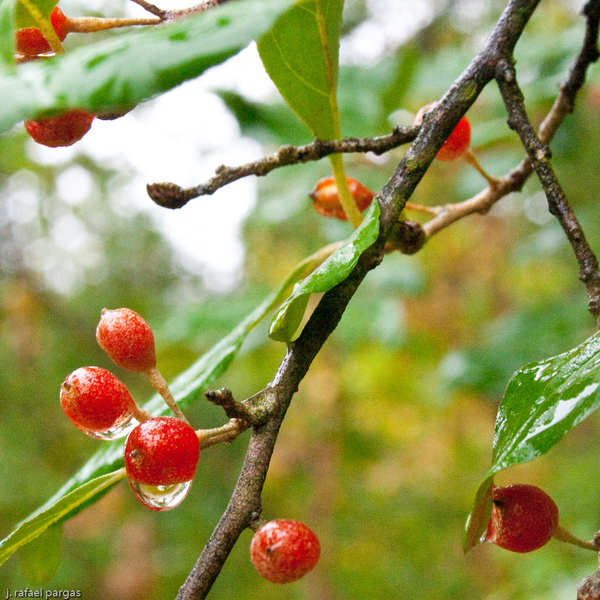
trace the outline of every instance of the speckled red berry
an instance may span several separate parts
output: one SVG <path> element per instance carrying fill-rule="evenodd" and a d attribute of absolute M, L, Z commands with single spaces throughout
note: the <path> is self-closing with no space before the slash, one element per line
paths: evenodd
<path fill-rule="evenodd" d="M 142 422 L 132 430 L 127 439 L 124 450 L 125 466 L 129 479 L 144 484 L 165 486 L 190 481 L 194 478 L 200 453 L 200 447 L 198 438 L 192 427 L 185 422 L 174 417 L 155 417 Z"/>
<path fill-rule="evenodd" d="M 336 218 L 342 220 L 346 220 L 347 218 L 341 204 L 338 191 L 337 186 L 333 177 L 327 177 L 318 181 L 314 189 L 309 195 L 313 202 L 313 205 L 316 211 L 323 216 Z M 346 180 L 350 191 L 356 203 L 358 210 L 362 212 L 369 206 L 373 199 L 375 194 L 368 188 L 355 179 L 347 176 Z"/>
<path fill-rule="evenodd" d="M 442 161 L 449 162 L 456 160 L 464 154 L 469 149 L 471 140 L 471 129 L 470 124 L 466 116 L 463 116 L 436 155 L 436 158 Z M 435 103 L 429 103 L 419 110 L 415 118 L 415 124 L 421 123 L 424 114 L 433 107 Z"/>
<path fill-rule="evenodd" d="M 148 324 L 139 314 L 128 308 L 121 308 L 113 310 L 102 309 L 101 318 L 96 331 L 96 337 L 99 345 L 118 366 L 134 372 L 147 372 L 156 366 L 156 356 L 153 332 Z"/>
<path fill-rule="evenodd" d="M 37 55 L 51 52 L 51 48 L 48 42 L 44 37 L 40 29 L 33 27 L 21 28 L 15 32 L 15 37 L 16 51 L 21 54 L 27 56 L 37 56 Z M 57 5 L 52 11 L 50 15 L 50 22 L 60 41 L 64 41 L 68 32 L 68 19 Z"/>
<path fill-rule="evenodd" d="M 250 546 L 251 561 L 258 573 L 264 578 L 274 583 L 290 583 L 301 578 L 315 568 L 320 556 L 320 543 L 312 530 L 302 523 L 294 520 L 279 519 L 271 521 L 260 527 L 253 537 Z"/>
<path fill-rule="evenodd" d="M 66 415 L 74 425 L 89 435 L 103 439 L 111 439 L 118 436 L 123 427 L 130 422 L 135 408 L 135 403 L 126 387 L 118 378 L 108 371 L 98 367 L 91 366 L 77 369 L 67 377 L 61 386 L 60 395 L 61 406 Z"/>
<path fill-rule="evenodd" d="M 25 128 L 28 134 L 38 143 L 50 147 L 64 147 L 69 146 L 80 140 L 90 129 L 95 116 L 83 110 L 74 109 L 60 115 L 46 119 L 25 121 Z"/>
<path fill-rule="evenodd" d="M 547 493 L 539 488 L 531 485 L 521 484 L 517 484 L 504 487 L 493 486 L 492 491 L 493 506 L 486 533 L 485 540 L 510 551 L 523 553 L 535 550 L 545 545 L 552 537 L 558 525 L 559 515 L 557 506 Z"/>

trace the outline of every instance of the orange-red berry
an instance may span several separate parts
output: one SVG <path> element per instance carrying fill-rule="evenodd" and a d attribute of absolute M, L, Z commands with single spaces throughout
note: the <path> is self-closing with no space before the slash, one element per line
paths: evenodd
<path fill-rule="evenodd" d="M 40 29 L 33 27 L 21 28 L 15 32 L 15 37 L 16 51 L 21 54 L 27 56 L 37 56 L 37 55 L 51 52 L 51 48 L 48 42 L 44 37 Z M 68 19 L 57 5 L 52 11 L 50 15 L 50 22 L 60 41 L 64 41 L 68 32 Z"/>
<path fill-rule="evenodd" d="M 148 324 L 139 314 L 128 308 L 121 308 L 113 310 L 102 309 L 101 318 L 96 331 L 96 337 L 99 345 L 118 366 L 134 372 L 147 372 L 156 366 L 156 356 L 153 332 Z"/>
<path fill-rule="evenodd" d="M 486 533 L 485 540 L 510 551 L 523 553 L 535 550 L 545 545 L 552 537 L 558 525 L 559 517 L 558 508 L 549 495 L 539 488 L 531 485 L 521 484 L 517 484 L 504 487 L 493 486 L 492 491 L 493 506 Z"/>
<path fill-rule="evenodd" d="M 348 220 L 341 204 L 337 187 L 334 177 L 327 177 L 318 181 L 314 189 L 309 195 L 313 202 L 313 206 L 318 213 L 326 217 L 333 217 L 342 220 Z M 375 195 L 372 191 L 355 179 L 347 176 L 346 180 L 350 191 L 356 203 L 358 210 L 362 212 L 369 206 Z"/>
<path fill-rule="evenodd" d="M 67 377 L 61 386 L 60 395 L 61 406 L 66 415 L 74 425 L 92 437 L 107 438 L 112 437 L 111 432 L 117 430 L 130 422 L 135 408 L 135 403 L 126 387 L 118 378 L 108 371 L 102 368 L 90 366 L 77 369 Z"/>
<path fill-rule="evenodd" d="M 270 582 L 283 584 L 290 583 L 299 579 L 315 568 L 318 562 L 321 550 L 318 539 L 311 529 L 301 522 L 285 519 L 271 521 L 260 527 L 253 537 L 250 546 L 251 561 L 259 574 Z"/>
<path fill-rule="evenodd" d="M 461 156 L 469 149 L 471 140 L 471 129 L 470 124 L 466 116 L 463 116 L 436 155 L 436 158 L 442 161 L 450 162 L 455 160 Z M 435 103 L 429 103 L 421 108 L 418 112 L 415 118 L 415 124 L 421 123 L 424 114 L 433 107 Z"/>
<path fill-rule="evenodd" d="M 124 451 L 125 467 L 130 481 L 149 485 L 167 486 L 190 481 L 194 478 L 200 454 L 200 447 L 198 438 L 192 427 L 185 422 L 174 417 L 157 417 L 146 420 L 135 427 L 128 436 Z"/>
<path fill-rule="evenodd" d="M 25 128 L 29 135 L 38 143 L 50 147 L 62 147 L 69 146 L 80 140 L 90 129 L 95 116 L 83 110 L 75 109 L 57 116 L 40 120 L 29 120 L 25 122 Z"/>

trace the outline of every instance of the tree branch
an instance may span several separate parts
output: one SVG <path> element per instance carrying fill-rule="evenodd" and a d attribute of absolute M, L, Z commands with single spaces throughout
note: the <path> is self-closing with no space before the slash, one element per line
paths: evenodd
<path fill-rule="evenodd" d="M 509 126 L 517 132 L 535 170 L 546 195 L 550 212 L 556 217 L 564 231 L 573 249 L 580 268 L 580 278 L 586 286 L 589 300 L 588 306 L 599 328 L 600 326 L 600 271 L 597 258 L 586 240 L 583 230 L 550 163 L 550 149 L 536 134 L 526 114 L 523 95 L 518 84 L 513 62 L 501 61 L 497 67 L 497 82 L 507 110 Z M 597 0 L 593 0 L 588 6 L 596 5 L 596 25 L 598 20 Z"/>
<path fill-rule="evenodd" d="M 293 397 L 316 355 L 338 324 L 348 303 L 368 272 L 379 265 L 384 255 L 385 245 L 395 226 L 407 201 L 429 167 L 440 147 L 485 86 L 495 77 L 497 64 L 511 60 L 514 48 L 528 20 L 535 10 L 539 0 L 511 0 L 482 50 L 448 91 L 433 112 L 435 118 L 426 118 L 417 136 L 378 198 L 381 210 L 380 231 L 377 240 L 360 258 L 355 268 L 348 278 L 324 295 L 297 340 L 289 345 L 288 350 L 272 382 L 263 392 L 271 403 L 271 418 L 263 425 L 254 427 L 241 473 L 227 508 L 193 569 L 178 595 L 179 600 L 199 600 L 206 597 L 236 541 L 244 529 L 249 526 L 261 510 L 261 493 L 279 430 Z"/>
<path fill-rule="evenodd" d="M 157 204 L 168 209 L 179 209 L 192 199 L 205 195 L 211 195 L 223 186 L 250 175 L 263 176 L 280 167 L 299 164 L 311 161 L 317 161 L 332 154 L 345 153 L 363 153 L 370 152 L 380 155 L 413 140 L 420 129 L 418 125 L 411 127 L 396 127 L 391 134 L 368 138 L 352 138 L 324 141 L 318 139 L 311 143 L 303 146 L 283 146 L 274 154 L 240 166 L 232 167 L 221 165 L 215 171 L 215 176 L 203 184 L 189 188 L 183 188 L 176 184 L 167 182 L 148 184 L 147 189 L 149 196 Z"/>

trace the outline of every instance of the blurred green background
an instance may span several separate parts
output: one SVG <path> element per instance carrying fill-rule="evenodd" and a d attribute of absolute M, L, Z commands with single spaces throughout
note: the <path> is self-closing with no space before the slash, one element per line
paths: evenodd
<path fill-rule="evenodd" d="M 460 539 L 474 493 L 489 466 L 496 408 L 510 375 L 522 365 L 572 348 L 595 331 L 575 261 L 561 229 L 548 214 L 538 183 L 532 179 L 521 193 L 505 198 L 487 216 L 473 216 L 439 233 L 415 256 L 390 255 L 367 279 L 302 384 L 284 423 L 264 492 L 264 517 L 301 519 L 316 531 L 324 547 L 320 566 L 303 581 L 284 587 L 261 581 L 248 560 L 249 531 L 243 535 L 211 593 L 211 598 L 346 600 L 357 599 L 573 599 L 578 581 L 598 568 L 595 555 L 553 541 L 537 552 L 520 556 L 485 544 L 463 556 Z M 34 149 L 20 126 L 0 140 L 0 538 L 52 495 L 101 444 L 73 428 L 59 409 L 58 389 L 65 376 L 80 365 L 93 364 L 112 369 L 141 401 L 152 394 L 145 380 L 114 368 L 95 343 L 94 333 L 101 308 L 127 306 L 141 313 L 155 330 L 161 371 L 171 380 L 236 325 L 308 254 L 351 233 L 347 224 L 319 218 L 306 196 L 319 178 L 328 175 L 328 161 L 282 169 L 257 182 L 256 201 L 239 231 L 244 262 L 225 282 L 182 257 L 158 223 L 161 209 L 124 200 L 132 188 L 143 198 L 143 183 L 135 169 L 84 147 L 55 153 L 56 161 Z M 179 509 L 155 514 L 138 505 L 124 482 L 64 526 L 60 568 L 50 581 L 40 584 L 25 576 L 15 555 L 0 568 L 0 591 L 37 587 L 81 591 L 83 599 L 173 599 L 226 506 L 245 452 L 248 433 L 233 444 L 204 451 L 191 493 Z M 476 53 L 506 4 L 499 1 L 401 2 L 347 1 L 339 96 L 344 136 L 385 134 L 393 124 L 409 124 L 420 106 L 440 97 Z M 558 502 L 563 526 L 588 539 L 600 528 L 598 418 L 593 415 L 542 459 L 499 474 L 497 483 L 527 482 L 543 487 Z M 559 83 L 574 60 L 585 29 L 579 1 L 544 0 L 517 47 L 517 68 L 530 117 L 538 124 L 553 102 Z M 595 66 L 572 114 L 552 142 L 554 166 L 593 248 L 600 252 L 597 194 L 600 187 L 600 74 Z M 251 137 L 260 156 L 284 143 L 309 143 L 310 135 L 278 100 L 263 101 L 232 81 L 211 92 L 214 103 L 236 119 L 230 139 L 217 153 L 195 156 L 207 173 L 190 172 L 190 183 L 200 183 L 220 162 L 239 163 L 233 148 Z M 490 84 L 469 113 L 477 155 L 490 173 L 502 176 L 523 154 L 515 134 L 508 129 L 498 91 Z M 268 339 L 266 322 L 250 335 L 237 361 L 213 387 L 229 387 L 240 400 L 263 388 L 274 375 L 285 347 Z M 434 163 L 411 200 L 428 206 L 461 201 L 483 189 L 482 178 L 462 162 Z M 347 172 L 377 191 L 387 181 L 404 150 L 400 149 L 381 157 L 347 156 Z M 160 129 L 171 115 L 152 109 L 156 101 L 109 125 L 115 147 L 137 127 Z M 425 15 L 403 39 L 384 28 L 386 12 L 417 11 Z M 196 428 L 224 423 L 223 413 L 202 401 L 187 413 Z M 229 200 L 220 192 L 192 203 L 219 204 Z M 181 158 L 166 155 L 158 158 L 167 173 Z M 89 14 L 84 4 L 65 4 L 65 12 Z M 196 109 L 181 108 L 192 122 Z M 228 251 L 215 244 L 213 255 Z"/>

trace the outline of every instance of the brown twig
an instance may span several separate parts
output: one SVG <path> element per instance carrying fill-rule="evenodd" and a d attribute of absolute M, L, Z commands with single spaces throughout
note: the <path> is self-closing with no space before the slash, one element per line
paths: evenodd
<path fill-rule="evenodd" d="M 588 307 L 600 328 L 600 271 L 597 258 L 586 240 L 583 230 L 550 163 L 550 151 L 547 145 L 538 138 L 528 118 L 525 108 L 523 95 L 518 84 L 514 65 L 508 61 L 500 61 L 497 68 L 497 82 L 507 110 L 509 126 L 517 132 L 526 150 L 546 195 L 550 212 L 556 217 L 564 231 L 572 247 L 580 269 L 580 278 L 586 286 L 589 300 Z"/>
<path fill-rule="evenodd" d="M 250 175 L 263 176 L 280 167 L 320 160 L 329 155 L 339 153 L 361 153 L 372 152 L 378 156 L 413 140 L 419 131 L 419 126 L 405 128 L 397 127 L 388 135 L 366 138 L 352 138 L 324 141 L 318 140 L 303 146 L 283 146 L 274 154 L 246 164 L 232 167 L 221 165 L 215 170 L 215 176 L 203 184 L 189 188 L 183 188 L 176 184 L 167 182 L 148 184 L 147 189 L 150 198 L 160 206 L 171 209 L 178 209 L 194 198 L 204 195 L 211 195 L 223 186 Z"/>

